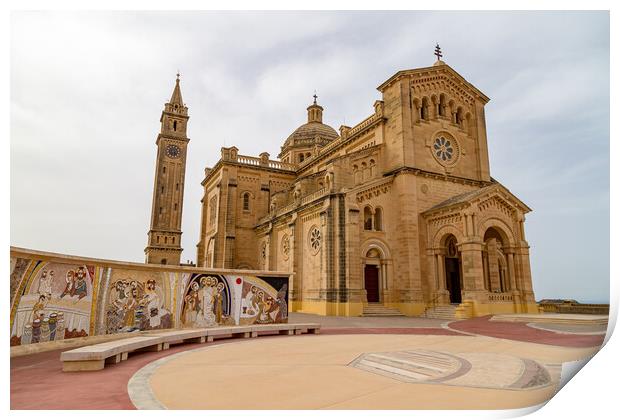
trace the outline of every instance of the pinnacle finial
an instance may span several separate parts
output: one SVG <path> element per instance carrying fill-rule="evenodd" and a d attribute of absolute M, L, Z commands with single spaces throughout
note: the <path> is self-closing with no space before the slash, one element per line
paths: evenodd
<path fill-rule="evenodd" d="M 443 56 L 441 52 L 441 48 L 437 42 L 435 49 L 434 55 L 438 56 L 437 57 L 437 60 L 440 61 L 442 56 Z"/>
<path fill-rule="evenodd" d="M 181 71 L 177 70 L 176 79 L 178 81 L 180 81 L 180 72 Z"/>

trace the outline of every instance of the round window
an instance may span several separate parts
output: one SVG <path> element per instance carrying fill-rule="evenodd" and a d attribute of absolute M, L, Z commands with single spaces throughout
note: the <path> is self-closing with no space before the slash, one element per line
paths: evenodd
<path fill-rule="evenodd" d="M 433 156 L 441 165 L 448 166 L 454 165 L 459 157 L 460 149 L 457 141 L 446 133 L 439 133 L 434 139 L 431 148 L 431 152 Z"/>

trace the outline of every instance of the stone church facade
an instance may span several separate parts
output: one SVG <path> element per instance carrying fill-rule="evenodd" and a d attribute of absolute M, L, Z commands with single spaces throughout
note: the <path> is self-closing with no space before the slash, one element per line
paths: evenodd
<path fill-rule="evenodd" d="M 489 99 L 442 60 L 429 67 L 399 71 L 378 87 L 383 99 L 375 102 L 371 115 L 353 127 L 343 125 L 337 131 L 322 122 L 323 110 L 316 100 L 307 108 L 308 120 L 286 139 L 276 161 L 265 152 L 256 157 L 241 155 L 236 147 L 222 148 L 220 161 L 205 171 L 200 240 L 197 246 L 198 267 L 292 271 L 290 287 L 291 310 L 331 315 L 359 316 L 369 304 L 382 305 L 408 315 L 419 315 L 430 309 L 453 305 L 459 317 L 496 313 L 537 312 L 530 272 L 529 247 L 525 237 L 524 220 L 530 208 L 490 175 L 484 107 Z"/>

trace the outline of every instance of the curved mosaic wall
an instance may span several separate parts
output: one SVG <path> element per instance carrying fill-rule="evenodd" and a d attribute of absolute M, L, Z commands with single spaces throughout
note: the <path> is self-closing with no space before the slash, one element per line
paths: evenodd
<path fill-rule="evenodd" d="M 81 258 L 15 248 L 11 248 L 10 271 L 11 319 L 11 346 L 44 342 L 63 339 L 141 330 L 210 327 L 220 325 L 238 325 L 284 323 L 288 320 L 288 275 L 284 273 L 256 272 L 237 272 L 226 270 L 204 270 L 191 267 L 161 266 Z"/>

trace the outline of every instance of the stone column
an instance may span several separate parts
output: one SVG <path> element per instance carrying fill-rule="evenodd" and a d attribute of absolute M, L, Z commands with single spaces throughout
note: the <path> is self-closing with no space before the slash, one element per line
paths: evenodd
<path fill-rule="evenodd" d="M 510 282 L 510 287 L 511 291 L 517 291 L 515 272 L 514 258 L 514 254 L 511 250 L 511 252 L 507 253 L 508 265 L 509 276 Z"/>
<path fill-rule="evenodd" d="M 437 251 L 435 255 L 436 259 L 437 276 L 438 284 L 438 291 L 447 291 L 446 282 L 445 270 L 444 251 Z"/>
<path fill-rule="evenodd" d="M 483 274 L 485 289 L 491 291 L 490 279 L 489 275 L 488 264 L 488 253 L 487 253 L 483 251 L 482 255 L 483 261 Z"/>
<path fill-rule="evenodd" d="M 298 308 L 293 308 L 292 302 L 297 301 L 300 295 L 298 279 L 296 272 L 297 270 L 296 265 L 297 261 L 296 256 L 295 225 L 296 215 L 294 215 L 291 222 L 288 225 L 289 248 L 288 259 L 288 269 L 293 272 L 289 279 L 289 310 L 292 311 Z"/>
<path fill-rule="evenodd" d="M 463 242 L 460 247 L 462 263 L 463 285 L 463 291 L 466 292 L 464 298 L 478 300 L 476 295 L 481 294 L 485 294 L 482 254 L 482 249 L 483 243 L 476 241 L 471 241 L 467 242 Z"/>
<path fill-rule="evenodd" d="M 426 257 L 429 264 L 428 277 L 429 275 L 428 281 L 428 285 L 431 296 L 439 289 L 439 284 L 437 268 L 437 259 L 435 255 L 434 250 L 430 249 L 427 249 Z"/>

